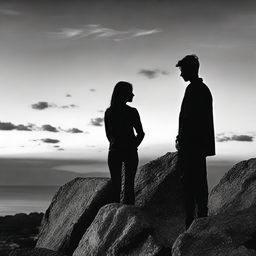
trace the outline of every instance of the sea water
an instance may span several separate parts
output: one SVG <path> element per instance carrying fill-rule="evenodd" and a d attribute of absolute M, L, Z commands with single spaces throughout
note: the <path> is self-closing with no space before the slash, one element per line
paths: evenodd
<path fill-rule="evenodd" d="M 33 186 L 15 185 L 8 186 L 3 184 L 0 188 L 0 216 L 13 215 L 19 213 L 44 212 L 46 211 L 50 204 L 54 195 L 58 190 L 60 186 L 56 185 L 41 185 Z M 226 171 L 230 169 L 234 162 L 213 162 L 208 164 L 208 180 L 209 190 L 217 184 Z M 69 171 L 76 171 L 78 177 L 80 176 L 82 171 L 87 169 L 87 165 L 60 165 L 53 168 L 56 170 Z M 92 170 L 96 173 L 91 176 L 106 177 L 110 175 L 104 171 L 104 173 L 96 172 L 98 170 Z M 100 171 L 103 168 L 98 168 Z"/>
<path fill-rule="evenodd" d="M 57 186 L 0 186 L 0 216 L 13 215 L 19 213 L 41 212 L 45 212 L 49 205 L 54 195 L 57 191 L 59 187 Z"/>

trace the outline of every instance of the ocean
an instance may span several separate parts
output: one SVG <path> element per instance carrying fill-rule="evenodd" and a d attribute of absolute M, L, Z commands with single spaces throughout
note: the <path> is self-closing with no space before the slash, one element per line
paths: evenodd
<path fill-rule="evenodd" d="M 0 169 L 0 216 L 11 215 L 19 213 L 41 212 L 45 212 L 49 206 L 54 195 L 60 186 L 78 176 L 83 177 L 93 176 L 98 177 L 110 177 L 105 163 L 100 163 L 90 164 L 80 161 L 81 162 L 69 161 L 42 161 L 38 162 L 38 160 L 9 160 L 4 161 L 1 158 L 0 165 L 5 167 Z M 211 190 L 213 186 L 217 184 L 226 171 L 230 169 L 235 162 L 233 161 L 227 161 L 221 162 L 213 161 L 208 163 L 208 180 L 209 190 Z M 33 185 L 27 184 L 29 181 Z"/>
<path fill-rule="evenodd" d="M 0 216 L 11 215 L 18 213 L 42 212 L 45 212 L 49 205 L 54 195 L 58 190 L 59 186 L 0 186 Z"/>

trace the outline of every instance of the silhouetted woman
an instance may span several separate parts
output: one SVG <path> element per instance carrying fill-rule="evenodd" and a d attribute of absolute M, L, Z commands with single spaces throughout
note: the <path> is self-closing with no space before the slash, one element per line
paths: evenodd
<path fill-rule="evenodd" d="M 120 202 L 120 197 L 122 178 L 122 165 L 124 165 L 124 180 L 123 203 L 126 204 L 134 204 L 135 200 L 134 191 L 134 181 L 138 163 L 138 154 L 137 149 L 144 137 L 144 133 L 137 109 L 126 105 L 127 102 L 132 102 L 134 96 L 133 91 L 132 84 L 122 81 L 120 81 L 115 85 L 111 100 L 111 105 L 105 112 L 105 125 L 106 135 L 110 143 L 108 157 L 108 164 L 111 176 L 114 200 L 116 202 Z M 134 129 L 136 133 L 135 136 Z"/>

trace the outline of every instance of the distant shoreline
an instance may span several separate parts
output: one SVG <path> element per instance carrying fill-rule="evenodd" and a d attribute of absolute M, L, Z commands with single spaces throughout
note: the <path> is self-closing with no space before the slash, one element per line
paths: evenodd
<path fill-rule="evenodd" d="M 21 213 L 13 215 L 8 215 L 0 218 L 0 231 L 1 229 L 0 236 L 0 255 L 2 256 L 9 255 L 10 251 L 17 248 L 33 248 L 35 245 L 38 238 L 39 230 L 42 220 L 44 214 L 42 213 L 33 212 L 29 214 Z"/>

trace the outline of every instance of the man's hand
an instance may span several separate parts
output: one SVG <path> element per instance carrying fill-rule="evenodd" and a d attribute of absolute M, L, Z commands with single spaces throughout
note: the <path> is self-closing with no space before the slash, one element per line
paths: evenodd
<path fill-rule="evenodd" d="M 178 139 L 176 139 L 175 144 L 176 149 L 177 149 L 179 152 L 180 148 L 179 144 Z"/>

